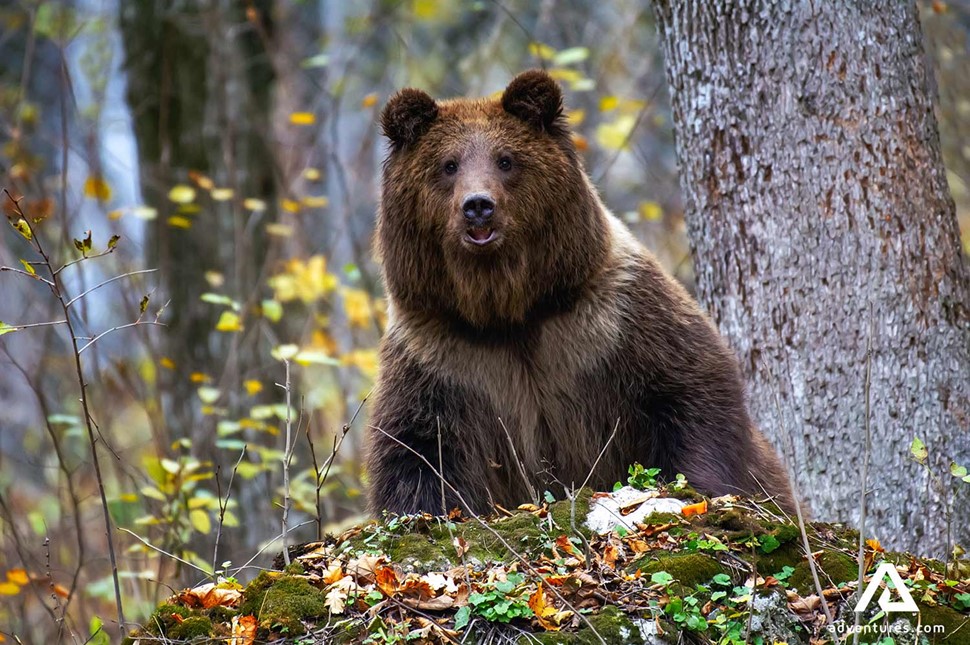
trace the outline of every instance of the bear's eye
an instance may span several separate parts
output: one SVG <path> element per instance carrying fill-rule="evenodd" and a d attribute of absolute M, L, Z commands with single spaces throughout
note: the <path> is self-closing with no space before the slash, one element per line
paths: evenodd
<path fill-rule="evenodd" d="M 503 171 L 507 171 L 511 170 L 512 166 L 512 162 L 511 158 L 507 156 L 499 157 L 497 164 L 499 169 Z"/>
<path fill-rule="evenodd" d="M 445 174 L 450 175 L 454 175 L 458 170 L 458 163 L 452 160 L 445 163 L 444 170 Z"/>

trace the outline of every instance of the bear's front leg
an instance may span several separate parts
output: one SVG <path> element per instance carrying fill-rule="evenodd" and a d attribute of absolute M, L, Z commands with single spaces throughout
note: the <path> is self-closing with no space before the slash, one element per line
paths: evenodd
<path fill-rule="evenodd" d="M 481 452 L 477 435 L 486 419 L 480 405 L 476 405 L 477 397 L 442 379 L 392 347 L 384 347 L 385 361 L 372 411 L 368 453 L 369 501 L 371 513 L 378 514 L 384 510 L 398 514 L 424 512 L 441 515 L 456 507 L 477 513 L 486 512 L 490 507 L 488 485 L 488 459 Z M 446 479 L 444 486 L 436 470 Z"/>

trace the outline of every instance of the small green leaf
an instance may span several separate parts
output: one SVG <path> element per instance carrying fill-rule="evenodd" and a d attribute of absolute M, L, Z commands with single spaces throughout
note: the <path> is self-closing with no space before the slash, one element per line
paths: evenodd
<path fill-rule="evenodd" d="M 954 477 L 963 478 L 968 475 L 968 471 L 966 467 L 960 465 L 953 461 L 950 465 L 950 472 Z"/>
<path fill-rule="evenodd" d="M 928 457 L 928 451 L 923 442 L 918 437 L 914 437 L 910 447 L 910 451 L 914 459 L 921 464 L 925 464 Z"/>
<path fill-rule="evenodd" d="M 651 583 L 657 584 L 668 585 L 674 580 L 673 576 L 665 571 L 661 571 L 651 574 Z"/>
<path fill-rule="evenodd" d="M 99 617 L 95 616 L 90 620 L 89 629 L 90 636 L 85 643 L 92 645 L 110 645 L 111 641 L 109 635 L 103 627 L 103 622 Z"/>
<path fill-rule="evenodd" d="M 149 304 L 149 296 L 145 295 L 140 302 L 140 313 L 143 314 L 145 313 Z"/>
<path fill-rule="evenodd" d="M 718 585 L 725 586 L 730 585 L 732 581 L 730 576 L 721 572 L 713 577 L 713 582 Z"/>
<path fill-rule="evenodd" d="M 31 263 L 23 259 L 19 259 L 25 271 L 31 275 L 36 275 L 36 271 Z"/>
<path fill-rule="evenodd" d="M 222 305 L 230 307 L 236 311 L 240 311 L 240 305 L 233 299 L 225 295 L 208 292 L 202 294 L 200 297 L 201 300 L 208 303 Z"/>
<path fill-rule="evenodd" d="M 115 249 L 119 240 L 120 240 L 121 236 L 116 234 L 117 235 L 112 235 L 107 244 L 107 249 Z"/>
<path fill-rule="evenodd" d="M 769 534 L 761 536 L 758 540 L 762 550 L 766 555 L 774 551 L 780 547 L 780 543 L 776 537 Z"/>
<path fill-rule="evenodd" d="M 0 321 L 0 336 L 9 333 L 13 332 L 18 331 L 19 328 L 12 326 Z"/>
<path fill-rule="evenodd" d="M 472 608 L 467 605 L 455 612 L 455 629 L 464 629 L 468 622 L 472 616 Z"/>

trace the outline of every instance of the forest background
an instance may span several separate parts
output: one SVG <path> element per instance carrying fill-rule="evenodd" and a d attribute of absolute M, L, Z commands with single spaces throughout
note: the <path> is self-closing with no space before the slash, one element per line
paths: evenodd
<path fill-rule="evenodd" d="M 386 309 L 370 245 L 385 145 L 375 121 L 381 106 L 397 88 L 417 85 L 437 97 L 490 95 L 522 69 L 544 66 L 564 85 L 577 145 L 605 201 L 679 280 L 694 288 L 694 272 L 679 181 L 669 93 L 654 10 L 644 2 L 371 0 L 364 2 L 293 1 L 55 2 L 5 0 L 0 5 L 0 179 L 9 225 L 0 235 L 0 303 L 0 631 L 49 634 L 60 615 L 83 626 L 90 617 L 114 615 L 113 564 L 118 568 L 129 620 L 141 620 L 177 584 L 196 584 L 207 571 L 249 579 L 279 551 L 282 507 L 288 506 L 292 544 L 363 521 L 362 431 Z M 918 4 L 948 179 L 967 254 L 970 243 L 970 6 L 959 2 Z M 827 480 L 803 468 L 798 480 L 809 497 L 823 496 Z M 823 519 L 857 522 L 858 507 L 823 507 Z M 900 426 L 895 442 L 904 461 L 919 430 Z M 765 428 L 790 463 L 800 461 L 778 428 Z M 39 247 L 57 272 L 57 293 L 51 293 Z M 918 469 L 917 490 L 931 489 L 935 475 Z M 79 376 L 83 381 L 92 425 L 80 403 Z M 904 536 L 880 535 L 884 543 L 910 546 Z M 106 543 L 104 505 L 112 525 L 113 549 Z M 98 444 L 99 473 L 92 460 L 91 438 Z"/>

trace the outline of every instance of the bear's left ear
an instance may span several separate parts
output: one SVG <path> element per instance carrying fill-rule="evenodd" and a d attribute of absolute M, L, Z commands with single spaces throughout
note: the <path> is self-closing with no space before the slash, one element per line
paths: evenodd
<path fill-rule="evenodd" d="M 381 122 L 384 135 L 390 140 L 394 150 L 399 150 L 414 144 L 423 135 L 428 131 L 438 115 L 438 107 L 434 100 L 427 94 L 420 90 L 412 88 L 405 88 L 392 97 L 382 111 Z"/>
<path fill-rule="evenodd" d="M 563 112 L 563 97 L 559 84 L 545 71 L 536 69 L 521 73 L 513 79 L 504 92 L 501 99 L 503 108 L 508 113 L 520 119 L 536 129 L 558 136 L 569 131 Z"/>

